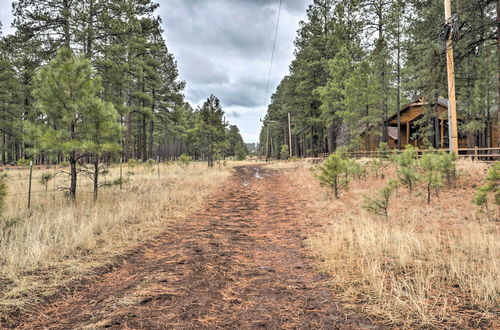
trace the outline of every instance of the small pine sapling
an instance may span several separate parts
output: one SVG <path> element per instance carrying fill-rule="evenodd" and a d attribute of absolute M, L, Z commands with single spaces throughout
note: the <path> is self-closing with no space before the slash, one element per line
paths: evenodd
<path fill-rule="evenodd" d="M 493 196 L 494 203 L 498 206 L 500 205 L 500 162 L 496 162 L 488 171 L 486 178 L 486 184 L 482 186 L 478 189 L 474 198 L 474 203 L 485 208 L 489 219 L 490 218 L 489 201 L 490 195 L 494 195 Z"/>
<path fill-rule="evenodd" d="M 157 162 L 153 159 L 149 159 L 145 162 L 146 164 L 146 166 L 151 170 L 149 171 L 153 172 L 155 171 L 153 167 L 156 163 Z"/>
<path fill-rule="evenodd" d="M 30 165 L 30 161 L 29 159 L 21 158 L 16 162 L 17 166 L 24 167 L 28 167 Z"/>
<path fill-rule="evenodd" d="M 390 149 L 387 142 L 382 142 L 379 145 L 378 149 L 377 147 L 377 153 L 379 158 L 384 160 L 388 160 L 390 155 Z"/>
<path fill-rule="evenodd" d="M 419 178 L 417 171 L 417 160 L 418 156 L 417 151 L 413 146 L 407 145 L 405 149 L 401 154 L 397 156 L 396 160 L 397 166 L 397 174 L 399 179 L 401 183 L 405 184 L 408 188 L 410 193 L 412 193 L 414 185 L 418 182 Z"/>
<path fill-rule="evenodd" d="M 457 179 L 456 161 L 458 157 L 456 154 L 452 153 L 445 152 L 441 152 L 440 154 L 441 162 L 441 170 L 446 180 L 448 186 L 451 186 L 454 181 L 455 183 L 456 177 Z"/>
<path fill-rule="evenodd" d="M 388 160 L 390 163 L 394 163 L 396 166 L 396 171 L 397 169 L 397 164 L 398 150 L 391 150 L 388 156 Z"/>
<path fill-rule="evenodd" d="M 182 154 L 179 158 L 179 160 L 181 167 L 186 168 L 190 165 L 191 160 L 191 156 L 190 156 L 186 154 Z"/>
<path fill-rule="evenodd" d="M 349 151 L 348 147 L 344 146 L 340 146 L 342 147 L 338 147 L 336 151 L 336 154 L 343 159 L 348 159 L 349 157 L 348 155 Z"/>
<path fill-rule="evenodd" d="M 127 160 L 127 165 L 130 169 L 131 168 L 138 166 L 139 163 L 138 162 L 136 159 L 131 159 L 133 158 Z"/>
<path fill-rule="evenodd" d="M 222 162 L 222 156 L 220 152 L 216 152 L 214 156 L 214 160 L 217 162 L 219 171 L 221 170 Z"/>
<path fill-rule="evenodd" d="M 345 174 L 347 166 L 347 160 L 340 155 L 336 153 L 326 158 L 324 162 L 319 166 L 320 173 L 317 177 L 321 184 L 330 188 L 334 191 L 334 195 L 338 200 L 340 193 L 340 191 L 348 187 L 349 181 L 343 178 Z"/>
<path fill-rule="evenodd" d="M 48 191 L 48 186 L 50 182 L 55 176 L 55 174 L 51 173 L 43 173 L 40 178 L 39 180 L 40 184 L 44 185 L 45 187 L 45 193 L 49 192 Z"/>
<path fill-rule="evenodd" d="M 388 213 L 389 203 L 391 198 L 398 187 L 398 184 L 396 180 L 390 179 L 385 186 L 381 189 L 379 198 L 372 198 L 367 196 L 363 196 L 365 200 L 363 206 L 361 207 L 370 213 L 379 216 L 384 216 L 387 221 L 389 216 Z"/>
<path fill-rule="evenodd" d="M 114 179 L 111 183 L 106 183 L 106 186 L 120 186 L 125 183 L 128 183 L 129 181 L 129 177 L 128 175 L 127 179 L 123 178 L 118 178 Z"/>
<path fill-rule="evenodd" d="M 377 158 L 374 158 L 370 163 L 372 172 L 374 173 L 376 178 L 378 178 L 383 164 L 381 159 Z"/>
<path fill-rule="evenodd" d="M 280 152 L 280 159 L 285 160 L 287 159 L 289 155 L 288 146 L 285 144 L 284 143 L 281 147 Z"/>
<path fill-rule="evenodd" d="M 431 194 L 432 190 L 438 191 L 443 185 L 442 157 L 441 155 L 432 150 L 429 151 L 424 153 L 421 158 L 419 164 L 422 171 L 421 179 L 425 183 L 427 194 L 427 203 L 430 203 L 431 199 Z"/>
<path fill-rule="evenodd" d="M 348 164 L 350 173 L 351 174 L 353 178 L 358 179 L 362 179 L 360 178 L 366 177 L 366 167 L 364 166 L 359 162 L 354 159 L 350 159 Z"/>
<path fill-rule="evenodd" d="M 345 159 L 346 165 L 345 163 L 344 172 L 344 181 L 347 182 L 349 181 L 349 178 L 352 174 L 353 176 L 353 166 L 354 160 L 350 159 Z M 346 186 L 345 189 L 348 190 L 348 186 Z"/>

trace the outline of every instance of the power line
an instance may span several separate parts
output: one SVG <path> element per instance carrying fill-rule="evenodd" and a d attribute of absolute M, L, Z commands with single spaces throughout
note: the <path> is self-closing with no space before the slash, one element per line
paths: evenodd
<path fill-rule="evenodd" d="M 200 99 L 202 99 L 202 97 L 188 84 L 186 80 L 184 80 L 185 83 L 187 88 L 192 92 Z M 182 68 L 178 62 L 177 65 L 177 66 L 185 78 L 187 76 Z"/>
<path fill-rule="evenodd" d="M 267 98 L 269 91 L 269 87 L 271 76 L 275 52 L 277 37 L 279 27 L 280 17 L 282 5 L 282 0 L 280 0 L 278 13 L 276 26 L 274 38 L 272 53 L 267 82 L 266 91 L 264 100 L 264 104 L 268 103 L 267 102 Z"/>

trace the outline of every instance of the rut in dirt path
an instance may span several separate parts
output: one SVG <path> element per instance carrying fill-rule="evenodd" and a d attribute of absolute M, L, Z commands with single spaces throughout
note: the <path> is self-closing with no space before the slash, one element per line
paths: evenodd
<path fill-rule="evenodd" d="M 163 236 L 140 248 L 128 259 L 98 280 L 64 298 L 49 303 L 39 313 L 24 317 L 24 322 L 17 325 L 23 328 L 52 328 L 56 329 L 79 328 L 246 328 L 356 328 L 369 327 L 368 322 L 341 311 L 324 285 L 324 281 L 309 264 L 309 260 L 303 248 L 304 226 L 298 219 L 304 206 L 285 177 L 277 172 L 257 167 L 240 167 L 229 184 L 208 203 L 207 207 L 166 232 Z"/>

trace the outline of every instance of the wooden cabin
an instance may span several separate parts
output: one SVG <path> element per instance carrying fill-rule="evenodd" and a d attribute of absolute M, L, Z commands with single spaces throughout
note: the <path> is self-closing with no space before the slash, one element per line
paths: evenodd
<path fill-rule="evenodd" d="M 377 127 L 372 127 L 361 134 L 359 149 L 361 151 L 375 151 L 379 145 L 382 140 L 381 135 L 382 135 L 381 126 Z M 387 141 L 389 148 L 393 149 L 397 148 L 397 128 L 392 127 L 388 127 L 388 141 Z"/>
<path fill-rule="evenodd" d="M 444 148 L 449 146 L 448 119 L 448 100 L 443 98 L 439 98 L 436 103 L 428 103 L 422 98 L 420 98 L 414 102 L 408 104 L 401 109 L 400 114 L 400 130 L 401 146 L 403 147 L 410 144 L 418 148 L 429 145 L 429 141 L 425 141 L 421 138 L 417 138 L 412 135 L 419 129 L 418 125 L 423 116 L 426 111 L 432 112 L 433 116 L 429 117 L 434 119 L 435 135 L 431 140 L 432 144 L 435 148 Z M 397 133 L 397 113 L 387 120 L 388 127 L 396 128 L 396 135 Z M 459 137 L 459 147 L 466 147 L 466 143 L 465 139 Z"/>
<path fill-rule="evenodd" d="M 428 103 L 422 98 L 419 99 L 403 107 L 400 112 L 400 131 L 398 135 L 398 123 L 397 114 L 395 114 L 387 120 L 386 125 L 388 132 L 388 144 L 390 148 L 397 148 L 398 142 L 398 137 L 401 138 L 401 144 L 402 148 L 409 144 L 419 148 L 426 146 L 431 145 L 435 148 L 449 148 L 448 115 L 448 100 L 443 98 L 438 98 L 437 102 Z M 490 129 L 486 131 L 490 134 L 489 138 L 482 136 L 477 137 L 478 141 L 474 141 L 472 146 L 468 142 L 467 137 L 459 134 L 459 148 L 464 148 L 477 146 L 491 147 L 500 147 L 499 126 L 499 119 L 497 109 L 492 109 L 491 113 L 494 114 Z M 377 136 L 376 131 L 381 131 L 380 127 L 376 129 L 372 128 L 362 133 L 361 140 L 360 150 L 375 150 L 381 141 L 380 132 Z M 432 123 L 427 122 L 426 124 L 434 127 L 434 135 L 426 141 L 422 138 L 417 137 L 413 134 L 419 130 L 419 125 L 422 125 L 422 119 L 425 113 L 430 111 L 434 114 L 428 118 Z M 484 142 L 479 144 L 480 140 L 487 141 L 491 141 L 490 145 L 486 146 Z M 458 114 L 460 117 L 460 109 L 458 109 Z"/>

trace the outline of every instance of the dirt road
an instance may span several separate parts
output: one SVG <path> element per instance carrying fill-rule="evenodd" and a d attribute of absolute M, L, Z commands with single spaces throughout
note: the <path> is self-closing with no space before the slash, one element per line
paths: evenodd
<path fill-rule="evenodd" d="M 11 324 L 23 328 L 52 328 L 56 329 L 79 328 L 264 328 L 368 328 L 368 322 L 340 310 L 330 291 L 325 288 L 324 281 L 313 268 L 303 247 L 305 225 L 297 219 L 304 206 L 286 177 L 277 172 L 257 167 L 239 167 L 229 184 L 208 202 L 207 207 L 170 229 L 162 236 L 139 248 L 121 264 L 95 281 L 65 297 L 57 299 L 44 306 L 36 314 L 23 316 Z"/>

